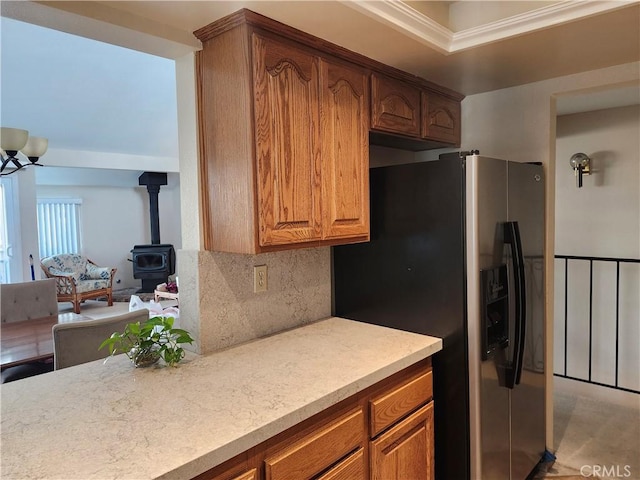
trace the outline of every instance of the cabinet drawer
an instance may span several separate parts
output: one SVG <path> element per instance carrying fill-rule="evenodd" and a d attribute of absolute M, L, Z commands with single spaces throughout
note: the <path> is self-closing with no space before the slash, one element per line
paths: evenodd
<path fill-rule="evenodd" d="M 230 480 L 258 480 L 258 474 L 257 469 L 254 468 L 249 471 L 243 473 L 235 476 Z"/>
<path fill-rule="evenodd" d="M 265 460 L 265 466 L 266 480 L 298 479 L 311 477 L 321 472 L 363 444 L 364 432 L 364 411 L 359 408 L 320 428 Z"/>
<path fill-rule="evenodd" d="M 365 480 L 365 470 L 364 449 L 360 448 L 355 452 L 325 473 L 317 478 L 317 480 Z"/>
<path fill-rule="evenodd" d="M 370 400 L 370 434 L 373 438 L 389 426 L 428 401 L 433 396 L 432 377 L 431 370 L 405 382 L 397 387 Z"/>

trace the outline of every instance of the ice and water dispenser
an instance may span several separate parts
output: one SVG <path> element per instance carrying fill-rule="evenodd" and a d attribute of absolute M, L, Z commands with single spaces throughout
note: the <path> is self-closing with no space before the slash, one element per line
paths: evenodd
<path fill-rule="evenodd" d="M 505 349 L 509 343 L 509 305 L 508 282 L 507 266 L 503 264 L 492 268 L 481 270 L 481 324 L 482 346 L 482 361 L 487 360 L 496 349 Z"/>

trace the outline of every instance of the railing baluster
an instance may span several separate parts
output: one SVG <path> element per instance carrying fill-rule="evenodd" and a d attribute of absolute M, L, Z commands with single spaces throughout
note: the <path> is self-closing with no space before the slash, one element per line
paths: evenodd
<path fill-rule="evenodd" d="M 589 289 L 589 356 L 588 375 L 588 379 L 590 383 L 592 379 L 592 340 L 593 320 L 593 316 L 592 312 L 593 308 L 593 260 L 590 260 Z"/>
<path fill-rule="evenodd" d="M 615 343 L 616 341 L 615 350 L 615 387 L 618 387 L 619 361 L 619 305 L 620 271 L 620 263 L 618 260 L 616 263 L 616 326 Z"/>
<path fill-rule="evenodd" d="M 564 323 L 565 321 L 564 330 L 564 375 L 567 376 L 567 362 L 568 340 L 568 260 L 569 259 L 565 258 L 565 283 L 564 290 L 565 288 L 564 303 Z"/>
<path fill-rule="evenodd" d="M 569 379 L 611 388 L 631 393 L 640 394 L 640 390 L 623 387 L 619 383 L 620 330 L 620 263 L 631 263 L 640 265 L 640 259 L 601 257 L 591 257 L 567 255 L 555 255 L 555 258 L 564 260 L 564 270 L 565 274 L 564 289 L 564 367 L 564 374 L 554 372 L 555 376 L 563 377 Z M 615 380 L 614 385 L 599 382 L 592 379 L 593 353 L 593 261 L 616 262 L 616 283 L 615 300 L 616 304 L 615 311 Z M 568 327 L 569 279 L 568 268 L 569 260 L 589 260 L 589 354 L 588 379 L 580 378 L 568 375 Z"/>

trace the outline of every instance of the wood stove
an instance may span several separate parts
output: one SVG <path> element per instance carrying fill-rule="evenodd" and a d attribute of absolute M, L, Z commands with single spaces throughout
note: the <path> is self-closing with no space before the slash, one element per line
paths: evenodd
<path fill-rule="evenodd" d="M 158 284 L 168 281 L 168 276 L 175 273 L 175 251 L 172 245 L 168 244 L 153 244 L 149 245 L 135 245 L 132 250 L 133 274 L 134 278 L 142 280 L 142 287 L 138 292 L 153 292 Z"/>
<path fill-rule="evenodd" d="M 175 274 L 175 250 L 171 244 L 160 244 L 159 214 L 158 207 L 158 194 L 162 185 L 167 185 L 167 173 L 145 172 L 139 176 L 139 185 L 145 185 L 149 194 L 150 206 L 151 244 L 143 245 L 135 245 L 132 251 L 133 277 L 142 281 L 142 287 L 138 292 L 153 292 L 158 284 L 167 282 L 169 275 Z"/>

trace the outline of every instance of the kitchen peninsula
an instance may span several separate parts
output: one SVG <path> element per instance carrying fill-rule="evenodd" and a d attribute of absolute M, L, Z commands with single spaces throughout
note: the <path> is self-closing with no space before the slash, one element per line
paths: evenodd
<path fill-rule="evenodd" d="M 418 363 L 426 361 L 443 347 L 440 339 L 333 317 L 204 356 L 191 355 L 176 368 L 133 369 L 125 355 L 112 358 L 107 362 L 97 361 L 8 384 L 2 385 L 1 463 L 3 479 L 43 478 L 116 479 L 192 478 L 329 409 Z M 415 391 L 424 375 L 401 385 L 407 392 Z M 383 414 L 390 399 L 383 397 L 374 406 Z M 381 431 L 389 425 L 375 426 Z"/>

